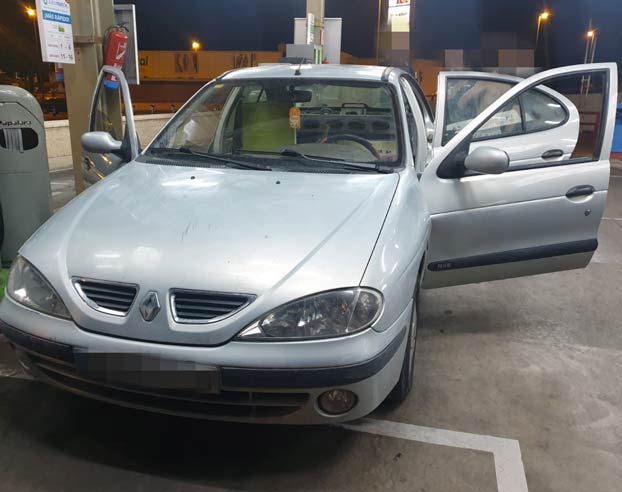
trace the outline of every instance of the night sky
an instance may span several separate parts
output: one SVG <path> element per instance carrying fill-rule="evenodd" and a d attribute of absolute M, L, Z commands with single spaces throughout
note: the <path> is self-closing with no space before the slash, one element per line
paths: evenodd
<path fill-rule="evenodd" d="M 200 38 L 204 49 L 221 49 L 240 50 L 255 49 L 274 50 L 280 42 L 293 42 L 293 18 L 305 16 L 306 0 L 228 0 L 224 1 L 186 0 L 117 0 L 117 3 L 136 3 L 140 35 L 139 46 L 143 49 L 187 49 L 191 38 Z M 542 0 L 416 0 L 415 27 L 413 45 L 418 56 L 433 57 L 442 49 L 451 48 L 478 49 L 480 45 L 480 31 L 513 31 L 518 33 L 519 47 L 531 48 L 535 37 L 537 13 L 544 7 Z M 584 36 L 590 16 L 599 30 L 596 61 L 616 61 L 622 65 L 622 44 L 619 40 L 619 31 L 622 27 L 622 0 L 550 0 L 545 6 L 554 14 L 547 25 L 550 35 L 551 61 L 553 65 L 565 65 L 583 62 L 585 43 Z M 375 47 L 374 33 L 377 21 L 377 0 L 326 0 L 326 17 L 343 17 L 343 50 L 358 56 L 373 56 Z M 180 22 L 178 27 L 172 26 L 172 18 Z"/>
<path fill-rule="evenodd" d="M 191 39 L 198 38 L 206 50 L 275 50 L 280 42 L 291 42 L 293 38 L 293 18 L 305 16 L 306 0 L 117 0 L 117 3 L 136 3 L 140 50 L 188 50 Z M 517 31 L 519 47 L 531 47 L 535 34 L 537 13 L 542 9 L 542 0 L 417 0 L 414 31 L 412 43 L 418 56 L 435 58 L 443 48 L 480 49 L 480 31 Z M 583 63 L 586 30 L 590 16 L 599 31 L 595 61 L 616 61 L 622 65 L 622 44 L 619 33 L 622 28 L 622 0 L 549 0 L 547 6 L 554 15 L 548 24 L 552 66 Z M 3 9 L 0 18 L 0 69 L 11 71 L 29 69 L 36 59 L 32 24 L 22 12 L 27 0 L 1 0 Z M 343 50 L 358 56 L 374 56 L 377 0 L 326 0 L 326 17 L 343 17 Z"/>

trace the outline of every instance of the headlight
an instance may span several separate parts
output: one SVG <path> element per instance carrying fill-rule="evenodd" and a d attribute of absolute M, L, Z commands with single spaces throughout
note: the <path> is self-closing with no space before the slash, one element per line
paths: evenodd
<path fill-rule="evenodd" d="M 13 299 L 22 304 L 35 310 L 54 316 L 69 319 L 70 315 L 64 304 L 45 278 L 28 262 L 18 255 L 12 266 L 9 275 L 6 291 Z"/>
<path fill-rule="evenodd" d="M 370 289 L 357 288 L 327 292 L 307 297 L 287 304 L 276 309 L 248 327 L 237 336 L 239 340 L 256 340 L 261 341 L 303 339 L 311 339 L 335 337 L 351 334 L 362 330 L 373 324 L 379 316 L 382 309 L 382 297 L 380 293 Z"/>

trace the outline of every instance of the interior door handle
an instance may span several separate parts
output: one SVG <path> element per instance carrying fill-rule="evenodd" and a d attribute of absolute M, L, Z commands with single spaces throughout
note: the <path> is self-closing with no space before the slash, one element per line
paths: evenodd
<path fill-rule="evenodd" d="M 544 152 L 541 157 L 544 159 L 549 159 L 553 158 L 562 157 L 564 153 L 563 154 L 563 150 L 559 149 L 553 149 Z"/>
<path fill-rule="evenodd" d="M 569 198 L 592 195 L 595 191 L 594 187 L 590 185 L 580 185 L 572 188 L 566 193 L 566 197 Z"/>

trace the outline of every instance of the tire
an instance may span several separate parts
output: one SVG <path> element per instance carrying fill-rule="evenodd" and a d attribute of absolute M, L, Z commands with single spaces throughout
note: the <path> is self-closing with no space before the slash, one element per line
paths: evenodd
<path fill-rule="evenodd" d="M 420 283 L 420 277 L 417 281 L 417 285 L 413 296 L 411 317 L 407 334 L 407 344 L 399 380 L 387 397 L 385 401 L 392 405 L 400 405 L 408 396 L 413 386 L 414 374 L 414 368 L 418 318 L 418 311 Z"/>

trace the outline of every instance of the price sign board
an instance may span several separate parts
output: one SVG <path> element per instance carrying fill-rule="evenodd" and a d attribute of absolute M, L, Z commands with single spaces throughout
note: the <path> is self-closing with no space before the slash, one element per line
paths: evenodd
<path fill-rule="evenodd" d="M 41 44 L 42 57 L 44 62 L 48 62 L 68 64 L 75 64 L 75 59 L 70 9 L 69 0 L 36 0 L 36 4 L 37 18 Z"/>

